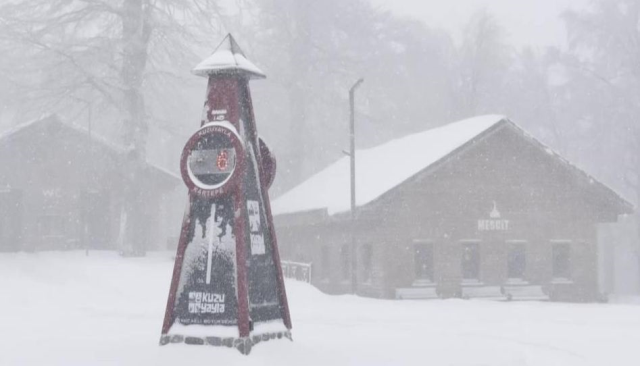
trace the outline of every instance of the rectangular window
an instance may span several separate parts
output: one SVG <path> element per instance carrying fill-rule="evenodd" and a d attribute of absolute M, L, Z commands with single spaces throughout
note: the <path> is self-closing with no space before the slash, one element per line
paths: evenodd
<path fill-rule="evenodd" d="M 462 275 L 464 280 L 478 280 L 480 276 L 480 260 L 479 243 L 475 242 L 471 243 L 462 243 Z"/>
<path fill-rule="evenodd" d="M 111 195 L 108 191 L 100 190 L 84 190 L 80 192 L 79 202 L 81 215 L 79 224 L 81 229 L 80 239 L 84 248 L 101 249 L 113 248 L 111 225 Z M 254 249 L 257 253 L 261 251 L 260 240 L 258 237 L 254 245 Z"/>
<path fill-rule="evenodd" d="M 341 253 L 341 279 L 344 280 L 348 280 L 350 275 L 350 249 L 349 245 L 346 244 L 341 247 L 340 255 Z"/>
<path fill-rule="evenodd" d="M 552 273 L 554 278 L 558 278 L 571 279 L 571 252 L 570 243 L 566 242 L 561 243 L 552 243 Z"/>
<path fill-rule="evenodd" d="M 11 224 L 10 221 L 12 209 L 11 204 L 12 203 L 9 198 L 10 196 L 10 191 L 4 191 L 0 190 L 0 246 L 3 246 L 12 239 L 10 233 Z"/>
<path fill-rule="evenodd" d="M 323 245 L 321 248 L 321 275 L 323 279 L 329 279 L 330 277 L 330 249 L 327 245 Z"/>
<path fill-rule="evenodd" d="M 20 239 L 22 231 L 22 192 L 18 190 L 0 188 L 0 251 L 9 250 L 9 251 L 18 250 L 20 246 Z"/>
<path fill-rule="evenodd" d="M 2 245 L 12 239 L 10 233 L 10 228 L 11 226 L 9 220 L 9 210 L 4 210 L 0 211 L 0 245 Z"/>
<path fill-rule="evenodd" d="M 66 233 L 66 219 L 64 216 L 56 214 L 46 214 L 48 215 L 43 215 L 38 218 L 38 228 L 40 236 L 44 238 L 64 237 Z"/>
<path fill-rule="evenodd" d="M 433 281 L 433 243 L 426 243 L 422 242 L 420 243 L 414 243 L 414 267 L 415 279 L 420 280 L 424 280 Z"/>
<path fill-rule="evenodd" d="M 362 281 L 367 282 L 371 281 L 372 275 L 373 250 L 372 245 L 368 244 L 362 246 L 362 259 L 363 273 L 363 277 Z"/>
<path fill-rule="evenodd" d="M 526 242 L 512 242 L 508 244 L 508 256 L 507 261 L 508 267 L 508 279 L 523 279 L 525 274 L 526 266 Z"/>

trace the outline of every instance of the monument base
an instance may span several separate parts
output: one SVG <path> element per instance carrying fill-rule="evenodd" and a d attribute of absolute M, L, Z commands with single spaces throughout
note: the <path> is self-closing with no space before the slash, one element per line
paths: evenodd
<path fill-rule="evenodd" d="M 292 341 L 291 331 L 285 331 L 266 333 L 254 335 L 247 337 L 238 338 L 234 337 L 210 337 L 188 336 L 173 334 L 162 335 L 160 339 L 160 345 L 175 344 L 183 343 L 190 345 L 202 345 L 220 347 L 235 348 L 244 355 L 248 355 L 254 345 L 271 340 L 282 339 L 288 339 Z"/>

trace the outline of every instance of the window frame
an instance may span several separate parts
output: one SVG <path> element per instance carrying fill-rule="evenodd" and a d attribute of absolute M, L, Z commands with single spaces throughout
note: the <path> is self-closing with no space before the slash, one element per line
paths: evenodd
<path fill-rule="evenodd" d="M 373 269 L 373 261 L 374 251 L 373 253 L 374 248 L 371 243 L 361 245 L 362 274 L 361 281 L 365 283 L 369 283 L 372 281 Z"/>
<path fill-rule="evenodd" d="M 505 243 L 507 247 L 507 259 L 506 263 L 507 269 L 507 281 L 522 281 L 526 280 L 528 259 L 528 241 L 526 240 L 512 239 L 514 240 L 506 240 Z M 522 267 L 520 276 L 512 276 L 511 271 L 512 258 L 511 256 L 512 252 L 512 248 L 516 247 L 520 247 L 524 250 L 522 254 L 523 260 Z"/>
<path fill-rule="evenodd" d="M 346 282 L 350 280 L 351 274 L 350 269 L 351 271 L 351 261 L 350 244 L 342 244 L 340 251 L 340 281 Z"/>
<path fill-rule="evenodd" d="M 320 251 L 321 279 L 324 280 L 330 280 L 331 264 L 331 247 L 327 244 L 323 244 Z"/>
<path fill-rule="evenodd" d="M 572 281 L 572 271 L 573 273 L 572 265 L 572 251 L 573 253 L 572 245 L 573 241 L 566 239 L 550 239 L 551 247 L 551 276 L 553 280 L 561 280 Z M 559 248 L 566 248 L 566 262 L 563 266 L 565 267 L 563 272 L 567 273 L 559 273 L 561 270 L 556 267 L 557 261 L 557 257 L 556 250 Z"/>
<path fill-rule="evenodd" d="M 38 236 L 42 239 L 55 239 L 66 238 L 68 235 L 68 229 L 67 225 L 68 221 L 68 216 L 63 214 L 57 213 L 45 213 L 38 216 L 36 221 L 37 229 Z"/>

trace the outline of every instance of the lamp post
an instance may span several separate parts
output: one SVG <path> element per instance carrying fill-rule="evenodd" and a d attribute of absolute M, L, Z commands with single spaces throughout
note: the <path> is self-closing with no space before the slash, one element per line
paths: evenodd
<path fill-rule="evenodd" d="M 349 153 L 350 159 L 350 197 L 351 201 L 350 208 L 350 220 L 351 242 L 351 257 L 352 267 L 351 271 L 352 291 L 353 295 L 357 293 L 357 280 L 356 233 L 355 211 L 356 207 L 355 164 L 355 90 L 363 83 L 364 79 L 360 78 L 349 90 L 350 112 L 350 149 Z"/>

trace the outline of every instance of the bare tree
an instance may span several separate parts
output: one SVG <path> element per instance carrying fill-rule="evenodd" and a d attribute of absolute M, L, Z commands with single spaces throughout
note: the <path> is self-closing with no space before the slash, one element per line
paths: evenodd
<path fill-rule="evenodd" d="M 108 135 L 119 134 L 121 143 L 128 151 L 128 159 L 122 163 L 125 174 L 121 243 L 126 254 L 143 254 L 145 250 L 141 245 L 143 232 L 137 229 L 141 214 L 137 211 L 139 168 L 144 161 L 150 120 L 161 121 L 167 110 L 162 108 L 167 102 L 180 97 L 180 84 L 188 71 L 202 55 L 204 47 L 211 48 L 213 41 L 223 28 L 224 12 L 215 0 L 121 0 L 115 1 L 93 0 L 20 0 L 0 6 L 0 46 L 9 57 L 14 71 L 9 78 L 16 92 L 21 94 L 23 103 L 16 106 L 23 117 L 55 112 L 74 122 L 89 118 Z"/>
<path fill-rule="evenodd" d="M 338 0 L 315 1 L 303 0 L 253 0 L 256 21 L 253 30 L 255 42 L 251 50 L 269 77 L 268 86 L 255 86 L 268 89 L 269 99 L 255 100 L 259 110 L 265 102 L 263 118 L 267 119 L 271 129 L 265 132 L 275 143 L 281 169 L 287 173 L 276 180 L 277 189 L 287 189 L 342 156 L 342 151 L 348 145 L 348 90 L 355 81 L 364 76 L 365 84 L 358 91 L 356 134 L 358 147 L 369 146 L 447 121 L 451 114 L 450 81 L 453 47 L 451 39 L 445 32 L 432 29 L 416 21 L 398 18 L 377 9 L 365 0 L 342 1 Z"/>
<path fill-rule="evenodd" d="M 581 80 L 590 80 L 590 85 L 576 90 L 576 95 L 586 95 L 587 101 L 583 106 L 587 118 L 591 120 L 597 130 L 597 139 L 607 146 L 600 146 L 600 151 L 606 151 L 612 166 L 617 169 L 617 174 L 635 196 L 636 203 L 640 203 L 640 9 L 640 0 L 598 0 L 586 11 L 565 13 L 565 19 L 569 29 L 572 53 L 569 65 L 580 74 Z M 636 224 L 640 236 L 640 214 L 636 214 Z M 640 243 L 638 243 L 638 262 L 640 266 Z"/>
<path fill-rule="evenodd" d="M 458 64 L 459 77 L 455 90 L 455 96 L 457 103 L 455 114 L 459 117 L 466 117 L 486 112 L 495 112 L 501 105 L 501 101 L 498 99 L 511 63 L 511 48 L 506 44 L 504 31 L 492 15 L 482 9 L 473 15 L 464 29 L 464 35 L 462 43 L 459 49 Z"/>

